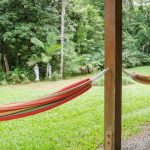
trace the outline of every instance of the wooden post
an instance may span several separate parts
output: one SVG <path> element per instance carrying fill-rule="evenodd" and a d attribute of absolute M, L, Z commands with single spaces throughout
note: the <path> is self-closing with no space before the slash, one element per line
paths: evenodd
<path fill-rule="evenodd" d="M 122 76 L 122 0 L 105 0 L 105 68 L 109 68 L 110 70 L 105 76 L 105 111 L 104 115 L 105 115 L 104 119 L 105 125 L 104 129 L 105 139 L 105 145 L 104 143 L 105 150 L 121 150 L 121 106 Z"/>

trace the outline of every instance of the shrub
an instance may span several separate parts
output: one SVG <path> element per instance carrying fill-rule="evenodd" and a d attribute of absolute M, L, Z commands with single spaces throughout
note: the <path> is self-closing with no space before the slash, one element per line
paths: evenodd
<path fill-rule="evenodd" d="M 9 74 L 5 74 L 5 73 L 1 71 L 0 74 L 0 84 L 2 85 L 6 85 L 8 83 L 12 84 L 21 83 L 30 83 L 31 71 L 24 69 L 17 68 L 13 71 L 9 71 L 11 72 Z"/>
<path fill-rule="evenodd" d="M 16 68 L 15 70 L 10 72 L 9 79 L 10 83 L 14 84 L 19 83 L 30 83 L 30 72 L 29 71 L 24 69 Z"/>
<path fill-rule="evenodd" d="M 149 65 L 150 61 L 150 54 L 143 54 L 140 56 L 141 62 L 143 65 Z"/>
<path fill-rule="evenodd" d="M 93 53 L 92 55 L 86 54 L 84 54 L 78 57 L 80 66 L 80 73 L 83 74 L 92 73 L 96 72 L 101 69 L 102 69 L 101 64 L 103 61 L 104 60 L 100 59 L 102 57 L 98 54 L 100 53 Z"/>
<path fill-rule="evenodd" d="M 75 52 L 73 47 L 75 46 L 71 44 L 71 42 L 69 47 L 69 49 L 65 49 L 65 53 L 64 58 L 65 62 L 64 60 L 64 76 L 65 78 L 68 77 L 76 75 L 78 75 L 80 72 L 79 67 L 80 69 L 79 58 L 76 52 Z M 70 47 L 71 45 L 73 46 L 71 47 Z"/>
<path fill-rule="evenodd" d="M 19 83 L 21 83 L 21 77 L 20 79 L 21 74 L 20 70 L 18 68 L 16 69 L 15 70 L 10 72 L 8 79 L 10 83 L 14 84 Z"/>
<path fill-rule="evenodd" d="M 0 85 L 7 85 L 8 83 L 6 79 L 5 79 L 1 81 L 0 80 Z"/>
<path fill-rule="evenodd" d="M 140 51 L 139 51 L 137 46 L 138 44 L 138 40 L 130 34 L 127 32 L 123 32 L 123 53 L 122 57 L 123 65 L 124 68 L 128 68 L 135 67 L 141 65 L 141 55 Z"/>
<path fill-rule="evenodd" d="M 2 71 L 0 71 L 0 85 L 7 85 L 7 79 L 6 81 L 7 75 Z"/>
<path fill-rule="evenodd" d="M 51 79 L 52 81 L 56 81 L 61 79 L 61 75 L 56 72 L 53 72 L 52 75 Z"/>
<path fill-rule="evenodd" d="M 2 71 L 0 71 L 0 81 L 3 81 L 4 80 L 6 76 L 4 72 Z"/>

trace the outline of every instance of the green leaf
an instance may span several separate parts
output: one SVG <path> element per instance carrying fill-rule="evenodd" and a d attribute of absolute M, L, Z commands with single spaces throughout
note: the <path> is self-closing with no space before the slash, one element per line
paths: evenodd
<path fill-rule="evenodd" d="M 32 55 L 31 58 L 30 57 L 27 63 L 29 66 L 32 66 L 36 64 L 37 63 L 41 62 L 43 60 L 41 58 L 36 55 Z"/>
<path fill-rule="evenodd" d="M 50 46 L 52 47 L 48 46 L 45 48 L 47 55 L 51 56 L 52 55 L 53 55 L 60 50 L 61 46 L 58 44 L 52 46 Z"/>
<path fill-rule="evenodd" d="M 46 55 L 43 53 L 41 53 L 42 60 L 44 63 L 48 63 L 51 59 L 51 57 Z"/>
<path fill-rule="evenodd" d="M 57 37 L 56 33 L 52 32 L 49 32 L 46 38 L 46 41 L 49 46 L 51 46 L 57 43 L 57 41 L 58 37 Z"/>
<path fill-rule="evenodd" d="M 34 37 L 30 39 L 32 40 L 31 41 L 35 46 L 40 47 L 44 49 L 45 49 L 44 44 L 43 42 L 38 39 Z"/>

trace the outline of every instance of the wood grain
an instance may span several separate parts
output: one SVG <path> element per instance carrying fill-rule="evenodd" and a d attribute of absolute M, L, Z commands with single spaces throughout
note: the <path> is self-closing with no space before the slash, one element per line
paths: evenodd
<path fill-rule="evenodd" d="M 107 148 L 106 135 L 107 131 L 112 131 L 112 143 L 111 150 L 121 150 L 121 106 L 122 80 L 121 82 L 122 76 L 122 0 L 105 0 L 105 68 L 109 68 L 110 70 L 105 76 L 105 105 L 104 122 L 105 130 L 104 128 L 105 136 L 105 150 L 107 150 Z"/>

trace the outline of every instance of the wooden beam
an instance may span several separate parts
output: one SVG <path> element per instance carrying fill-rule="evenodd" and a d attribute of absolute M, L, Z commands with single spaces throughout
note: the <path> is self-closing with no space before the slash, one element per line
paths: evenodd
<path fill-rule="evenodd" d="M 121 108 L 122 78 L 122 0 L 105 0 L 105 68 L 109 68 L 110 70 L 105 76 L 105 104 L 104 123 L 105 145 L 104 143 L 105 150 L 121 150 Z"/>

